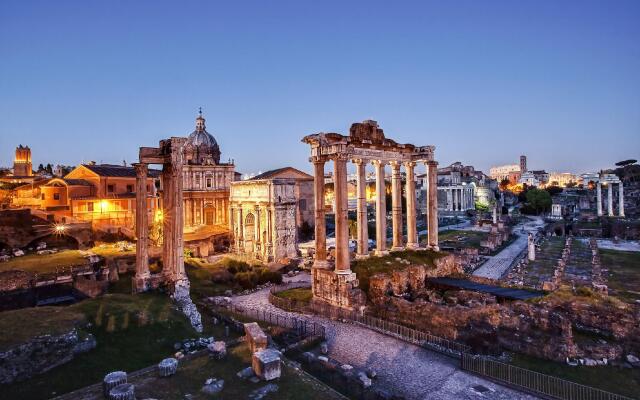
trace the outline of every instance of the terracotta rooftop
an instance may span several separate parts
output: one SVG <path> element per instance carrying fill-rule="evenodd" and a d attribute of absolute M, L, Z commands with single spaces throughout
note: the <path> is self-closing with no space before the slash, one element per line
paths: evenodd
<path fill-rule="evenodd" d="M 100 164 L 96 165 L 88 164 L 83 164 L 83 166 L 89 169 L 100 176 L 111 177 L 128 177 L 135 178 L 136 176 L 135 168 L 133 167 L 124 166 L 107 164 Z M 152 169 L 148 169 L 148 176 L 153 177 L 158 177 L 161 171 Z"/>

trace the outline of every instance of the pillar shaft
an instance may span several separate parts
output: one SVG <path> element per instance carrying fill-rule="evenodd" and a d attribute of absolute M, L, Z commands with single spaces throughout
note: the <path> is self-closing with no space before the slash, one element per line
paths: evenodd
<path fill-rule="evenodd" d="M 337 156 L 334 160 L 334 182 L 335 204 L 335 236 L 336 240 L 335 253 L 335 269 L 336 273 L 350 273 L 349 247 L 348 224 L 348 199 L 346 157 L 342 156 Z"/>
<path fill-rule="evenodd" d="M 619 184 L 619 215 L 620 217 L 624 217 L 625 216 L 624 211 L 624 197 L 623 188 L 623 184 L 622 180 Z"/>
<path fill-rule="evenodd" d="M 261 219 L 261 215 L 260 208 L 256 205 L 255 212 L 255 245 L 254 245 L 256 253 L 260 253 L 261 247 L 261 225 L 260 221 Z"/>
<path fill-rule="evenodd" d="M 174 283 L 178 281 L 186 279 L 184 267 L 183 240 L 183 231 L 184 219 L 182 194 L 183 190 L 182 165 L 179 159 L 180 157 L 176 156 L 171 164 L 164 164 L 162 176 L 164 184 L 163 200 L 164 206 L 163 215 L 163 274 L 168 281 Z"/>
<path fill-rule="evenodd" d="M 136 258 L 135 291 L 143 291 L 147 289 L 148 279 L 150 276 L 148 261 L 148 223 L 147 200 L 147 178 L 148 168 L 146 164 L 134 164 L 136 172 L 136 234 L 137 238 L 136 251 Z"/>
<path fill-rule="evenodd" d="M 613 187 L 612 189 L 613 184 L 612 183 L 608 183 L 607 187 L 608 195 L 608 216 L 611 216 L 615 215 L 613 213 Z"/>
<path fill-rule="evenodd" d="M 355 160 L 356 167 L 357 203 L 357 254 L 361 256 L 368 255 L 368 222 L 367 213 L 366 190 L 366 161 L 362 160 Z"/>
<path fill-rule="evenodd" d="M 325 268 L 328 266 L 326 260 L 327 256 L 326 247 L 326 233 L 324 187 L 324 160 L 314 160 L 314 189 L 315 211 L 315 258 L 314 267 L 321 268 Z"/>
<path fill-rule="evenodd" d="M 438 222 L 437 199 L 437 167 L 438 163 L 435 161 L 427 161 L 427 169 L 429 190 L 428 203 L 427 225 L 428 233 L 428 243 L 430 249 L 439 250 L 438 241 Z"/>
<path fill-rule="evenodd" d="M 453 197 L 451 189 L 447 188 L 446 190 L 447 200 L 446 208 L 448 211 L 452 211 L 453 209 Z"/>
<path fill-rule="evenodd" d="M 601 182 L 597 182 L 596 187 L 596 191 L 597 195 L 596 197 L 597 213 L 598 217 L 603 215 L 602 202 L 602 193 Z"/>
<path fill-rule="evenodd" d="M 418 247 L 416 219 L 416 207 L 414 171 L 415 163 L 413 162 L 405 163 L 406 177 L 405 193 L 406 197 L 407 219 L 407 248 L 414 249 Z"/>
<path fill-rule="evenodd" d="M 376 171 L 376 255 L 382 255 L 386 254 L 386 201 L 385 197 L 386 193 L 385 184 L 385 163 L 380 161 L 373 161 Z"/>
<path fill-rule="evenodd" d="M 403 246 L 402 223 L 402 189 L 400 167 L 400 162 L 391 162 L 392 172 L 392 250 L 402 250 Z"/>

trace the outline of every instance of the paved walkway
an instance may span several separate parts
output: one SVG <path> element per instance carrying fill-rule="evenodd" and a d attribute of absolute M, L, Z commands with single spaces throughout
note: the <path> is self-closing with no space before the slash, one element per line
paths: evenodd
<path fill-rule="evenodd" d="M 472 273 L 473 275 L 483 277 L 494 279 L 499 279 L 507 272 L 514 260 L 527 246 L 529 232 L 535 232 L 544 225 L 543 218 L 537 217 L 513 228 L 513 233 L 517 235 L 517 239 L 501 251 L 496 255 L 488 258 L 482 266 Z"/>
<path fill-rule="evenodd" d="M 435 399 L 439 400 L 466 399 L 535 399 L 535 397 L 521 393 L 480 378 L 460 370 L 458 362 L 451 358 L 353 324 L 342 323 L 324 318 L 306 316 L 314 321 L 323 324 L 326 328 L 329 357 L 343 363 L 357 367 L 375 370 L 378 375 L 374 382 L 376 386 L 404 396 L 409 400 Z M 281 315 L 301 317 L 301 315 L 286 312 L 271 305 L 268 301 L 268 288 L 248 295 L 232 297 L 233 303 L 248 308 L 269 311 Z M 489 390 L 482 393 L 484 387 Z M 301 275 L 297 280 L 304 280 Z"/>

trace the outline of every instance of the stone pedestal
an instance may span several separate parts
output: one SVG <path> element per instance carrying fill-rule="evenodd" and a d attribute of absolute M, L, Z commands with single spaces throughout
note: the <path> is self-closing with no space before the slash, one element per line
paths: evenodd
<path fill-rule="evenodd" d="M 129 383 L 125 383 L 117 386 L 110 390 L 108 397 L 109 400 L 135 400 L 135 388 L 133 384 Z"/>
<path fill-rule="evenodd" d="M 111 390 L 117 386 L 127 383 L 127 373 L 123 371 L 115 371 L 106 375 L 103 379 L 103 393 L 105 397 L 108 397 Z"/>
<path fill-rule="evenodd" d="M 365 304 L 366 300 L 363 292 L 357 288 L 359 284 L 355 273 L 351 272 L 347 273 L 336 273 L 335 271 L 324 269 L 312 268 L 312 288 L 314 301 L 319 301 L 337 307 L 352 309 L 356 308 Z"/>
<path fill-rule="evenodd" d="M 279 378 L 281 375 L 281 364 L 280 353 L 273 349 L 264 349 L 252 354 L 252 368 L 256 376 L 267 381 Z"/>
<path fill-rule="evenodd" d="M 250 352 L 253 353 L 260 351 L 267 348 L 268 342 L 268 338 L 264 332 L 256 322 L 246 323 L 244 325 L 246 339 L 249 345 Z"/>
<path fill-rule="evenodd" d="M 177 370 L 178 364 L 178 360 L 174 358 L 166 358 L 161 361 L 158 365 L 158 372 L 161 377 L 167 377 L 175 374 Z"/>

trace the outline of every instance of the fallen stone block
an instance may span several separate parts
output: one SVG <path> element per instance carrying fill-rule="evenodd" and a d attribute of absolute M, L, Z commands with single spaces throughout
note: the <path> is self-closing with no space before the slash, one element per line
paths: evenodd
<path fill-rule="evenodd" d="M 249 346 L 250 350 L 252 354 L 267 348 L 268 340 L 267 336 L 264 332 L 256 322 L 244 324 L 245 333 Z"/>
<path fill-rule="evenodd" d="M 114 388 L 119 385 L 127 383 L 127 373 L 123 371 L 115 371 L 106 375 L 103 380 L 103 395 L 108 398 L 110 390 Z"/>
<path fill-rule="evenodd" d="M 268 381 L 281 377 L 281 363 L 280 354 L 278 351 L 271 349 L 264 349 L 253 354 L 252 359 L 252 367 L 255 374 L 260 378 Z"/>
<path fill-rule="evenodd" d="M 178 365 L 178 360 L 175 358 L 166 358 L 161 361 L 158 365 L 158 369 L 160 377 L 165 377 L 173 375 L 176 373 Z"/>
<path fill-rule="evenodd" d="M 208 395 L 215 395 L 222 391 L 224 387 L 224 380 L 220 379 L 210 378 L 205 381 L 205 385 L 201 388 L 201 392 L 202 392 Z"/>
<path fill-rule="evenodd" d="M 124 383 L 113 388 L 109 391 L 108 400 L 135 400 L 135 388 L 133 384 L 129 383 Z"/>
<path fill-rule="evenodd" d="M 208 345 L 207 347 L 209 351 L 214 358 L 219 360 L 224 358 L 225 357 L 227 352 L 226 350 L 226 346 L 225 342 L 221 341 L 217 341 Z"/>

